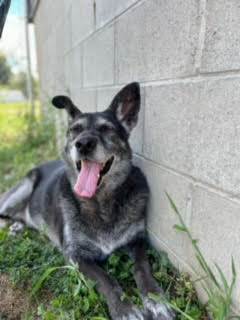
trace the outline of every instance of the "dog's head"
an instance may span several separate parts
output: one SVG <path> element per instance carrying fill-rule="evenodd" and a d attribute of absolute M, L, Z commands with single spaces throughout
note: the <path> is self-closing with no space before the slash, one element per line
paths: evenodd
<path fill-rule="evenodd" d="M 74 191 L 79 197 L 92 198 L 98 193 L 106 192 L 110 192 L 123 183 L 127 176 L 131 167 L 131 150 L 128 141 L 131 130 L 136 126 L 140 107 L 140 89 L 138 83 L 131 83 L 125 87 L 116 95 L 108 108 L 104 112 L 88 113 L 82 113 L 73 103 L 70 98 L 63 96 L 57 96 L 53 98 L 52 102 L 55 107 L 67 110 L 70 119 L 67 134 L 66 144 L 64 154 L 66 160 L 71 170 L 71 180 L 74 186 Z"/>

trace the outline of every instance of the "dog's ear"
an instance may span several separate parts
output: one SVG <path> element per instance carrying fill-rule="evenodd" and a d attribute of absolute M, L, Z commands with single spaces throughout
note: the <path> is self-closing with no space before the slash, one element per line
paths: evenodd
<path fill-rule="evenodd" d="M 121 123 L 128 133 L 136 126 L 138 118 L 138 114 L 140 109 L 140 104 L 141 100 L 140 93 L 140 88 L 139 83 L 135 82 L 129 84 L 122 89 L 121 90 L 114 98 L 109 108 L 112 112 L 114 112 L 117 118 Z"/>
<path fill-rule="evenodd" d="M 64 96 L 58 95 L 60 96 L 55 96 L 52 100 L 52 104 L 57 108 L 62 109 L 66 109 L 67 112 L 71 118 L 74 118 L 76 115 L 81 114 L 81 111 L 75 106 L 70 98 L 66 96 Z"/>

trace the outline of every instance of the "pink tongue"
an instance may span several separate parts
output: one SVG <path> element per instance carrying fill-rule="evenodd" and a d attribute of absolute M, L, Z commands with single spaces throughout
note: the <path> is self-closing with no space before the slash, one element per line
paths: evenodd
<path fill-rule="evenodd" d="M 100 171 L 102 166 L 98 163 L 93 162 L 89 161 L 82 161 L 81 164 L 81 170 L 78 176 L 77 181 L 74 187 L 74 190 L 77 195 L 81 197 L 91 198 L 95 195 L 99 178 Z"/>

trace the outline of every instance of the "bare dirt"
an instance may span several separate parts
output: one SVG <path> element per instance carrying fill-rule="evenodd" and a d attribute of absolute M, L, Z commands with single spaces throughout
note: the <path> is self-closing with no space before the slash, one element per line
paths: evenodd
<path fill-rule="evenodd" d="M 9 320 L 21 320 L 24 315 L 31 309 L 30 301 L 26 294 L 24 290 L 16 289 L 11 283 L 7 275 L 1 274 L 0 275 L 0 320 L 6 319 Z"/>

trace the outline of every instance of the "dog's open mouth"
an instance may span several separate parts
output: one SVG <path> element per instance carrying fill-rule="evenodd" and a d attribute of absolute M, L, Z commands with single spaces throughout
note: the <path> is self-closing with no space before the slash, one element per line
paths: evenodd
<path fill-rule="evenodd" d="M 105 163 L 99 163 L 92 161 L 87 160 L 83 160 L 77 163 L 77 167 L 78 171 L 79 171 L 77 180 L 75 185 L 74 188 L 75 193 L 80 197 L 92 198 L 95 194 L 97 190 L 98 186 L 100 186 L 102 179 L 109 171 L 110 170 L 114 160 L 114 159 L 113 155 L 112 157 L 108 159 Z"/>

